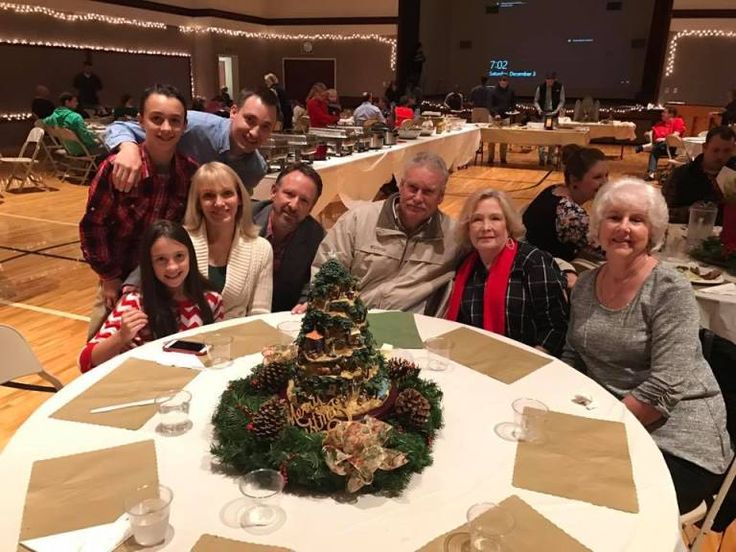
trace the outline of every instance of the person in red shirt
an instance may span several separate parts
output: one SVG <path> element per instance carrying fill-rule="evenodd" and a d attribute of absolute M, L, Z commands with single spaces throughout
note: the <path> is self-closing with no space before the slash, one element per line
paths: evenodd
<path fill-rule="evenodd" d="M 80 354 L 79 363 L 81 371 L 85 372 L 125 351 L 144 343 L 182 331 L 223 320 L 223 304 L 221 295 L 210 290 L 209 282 L 199 273 L 193 244 L 187 232 L 179 223 L 159 219 L 144 232 L 140 258 L 141 289 L 123 294 L 95 336 L 89 341 Z"/>
<path fill-rule="evenodd" d="M 681 137 L 685 135 L 686 131 L 684 120 L 678 116 L 677 110 L 673 107 L 668 107 L 661 113 L 661 120 L 652 126 L 652 142 L 643 146 L 636 146 L 635 152 L 649 151 L 650 153 L 648 164 L 648 169 L 647 180 L 654 180 L 657 163 L 657 159 L 667 155 L 666 137 L 673 134 Z"/>
<path fill-rule="evenodd" d="M 313 85 L 307 98 L 307 111 L 310 121 L 310 126 L 316 128 L 323 128 L 337 123 L 339 119 L 339 114 L 335 115 L 331 114 L 328 109 L 328 93 L 325 83 L 318 82 Z"/>
<path fill-rule="evenodd" d="M 394 124 L 395 128 L 399 128 L 405 120 L 414 120 L 414 110 L 410 105 L 411 101 L 409 97 L 405 96 L 402 96 L 394 110 Z"/>

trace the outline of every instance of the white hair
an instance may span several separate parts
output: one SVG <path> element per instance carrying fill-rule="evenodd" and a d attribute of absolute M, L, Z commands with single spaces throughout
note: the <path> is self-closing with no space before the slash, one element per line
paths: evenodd
<path fill-rule="evenodd" d="M 441 188 L 444 190 L 449 177 L 449 171 L 445 162 L 442 157 L 434 153 L 426 151 L 421 151 L 413 156 L 404 166 L 404 174 L 414 167 L 423 167 L 438 175 L 442 181 Z"/>
<path fill-rule="evenodd" d="M 598 243 L 600 224 L 606 210 L 613 205 L 630 205 L 632 201 L 642 200 L 646 201 L 646 218 L 650 233 L 648 251 L 658 248 L 663 244 L 669 220 L 669 215 L 667 205 L 661 192 L 653 186 L 638 178 L 627 176 L 608 183 L 601 187 L 594 200 L 591 210 L 588 237 L 590 243 Z"/>

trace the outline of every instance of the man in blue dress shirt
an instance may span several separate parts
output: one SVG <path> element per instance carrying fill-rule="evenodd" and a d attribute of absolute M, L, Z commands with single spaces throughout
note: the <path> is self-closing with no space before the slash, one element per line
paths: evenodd
<path fill-rule="evenodd" d="M 250 194 L 267 171 L 266 162 L 258 150 L 270 137 L 277 115 L 276 97 L 266 89 L 257 91 L 242 91 L 238 100 L 231 108 L 229 119 L 197 111 L 188 111 L 186 129 L 177 149 L 179 153 L 190 157 L 201 164 L 217 160 L 225 163 L 238 173 Z M 141 164 L 140 151 L 136 144 L 142 142 L 145 135 L 138 122 L 119 122 L 112 123 L 107 132 L 105 142 L 110 151 L 119 150 L 114 162 L 112 177 L 114 186 L 121 191 L 128 191 L 136 185 L 140 177 Z"/>

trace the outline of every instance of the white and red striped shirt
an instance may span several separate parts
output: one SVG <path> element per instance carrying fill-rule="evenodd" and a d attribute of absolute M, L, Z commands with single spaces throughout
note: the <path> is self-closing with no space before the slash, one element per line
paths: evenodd
<path fill-rule="evenodd" d="M 85 346 L 82 350 L 79 357 L 79 365 L 82 372 L 86 372 L 93 368 L 91 354 L 95 346 L 120 331 L 122 315 L 127 312 L 134 310 L 143 310 L 141 293 L 137 291 L 131 291 L 123 295 L 96 334 Z M 204 325 L 198 305 L 188 299 L 176 302 L 176 312 L 179 332 L 199 327 Z M 224 315 L 222 298 L 219 293 L 207 290 L 204 294 L 213 316 L 213 322 L 221 321 Z M 126 347 L 125 350 L 129 350 L 153 339 L 150 328 L 146 325 Z"/>

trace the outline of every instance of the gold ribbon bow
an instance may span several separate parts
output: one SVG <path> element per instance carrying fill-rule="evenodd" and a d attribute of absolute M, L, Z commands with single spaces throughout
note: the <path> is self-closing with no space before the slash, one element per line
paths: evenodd
<path fill-rule="evenodd" d="M 364 486 L 372 483 L 374 473 L 378 468 L 387 471 L 395 469 L 403 465 L 408 461 L 405 455 L 401 452 L 383 447 L 392 429 L 391 425 L 371 417 L 367 417 L 362 421 L 352 421 L 340 422 L 333 428 L 327 431 L 323 444 L 323 451 L 326 462 L 331 471 L 339 475 L 344 475 L 348 477 L 346 487 L 348 492 L 354 493 Z"/>

